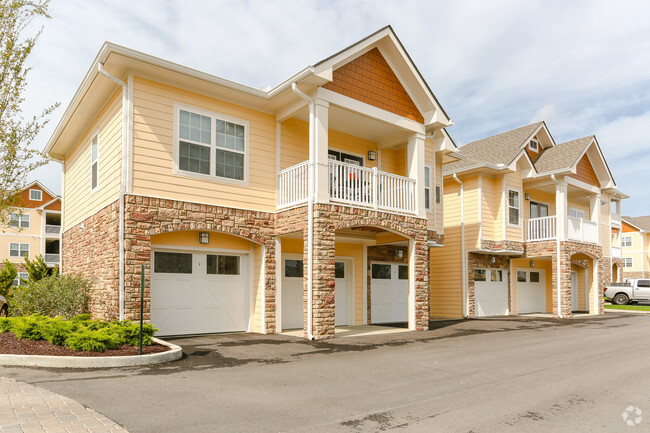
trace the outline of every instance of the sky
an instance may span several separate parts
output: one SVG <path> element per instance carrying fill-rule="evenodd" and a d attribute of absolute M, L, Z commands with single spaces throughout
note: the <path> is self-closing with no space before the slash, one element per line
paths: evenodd
<path fill-rule="evenodd" d="M 275 85 L 307 66 L 312 65 L 386 25 L 390 24 L 455 125 L 447 129 L 459 145 L 545 119 L 556 143 L 595 134 L 620 190 L 633 197 L 623 202 L 623 214 L 650 216 L 650 1 L 556 0 L 357 1 L 261 0 L 257 1 L 185 0 L 108 0 L 101 2 L 82 0 L 51 0 L 51 19 L 37 22 L 45 28 L 28 62 L 31 67 L 25 99 L 25 115 L 36 114 L 55 102 L 62 103 L 34 144 L 42 150 L 104 41 L 109 41 L 256 88 Z M 31 174 L 30 180 L 39 179 L 55 192 L 61 192 L 61 165 L 53 162 Z"/>

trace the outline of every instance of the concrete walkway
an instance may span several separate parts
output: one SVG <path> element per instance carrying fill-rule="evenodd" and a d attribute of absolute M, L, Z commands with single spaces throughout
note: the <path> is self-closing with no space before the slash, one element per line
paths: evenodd
<path fill-rule="evenodd" d="M 44 432 L 51 433 L 72 433 L 83 432 L 98 433 L 127 432 L 123 428 L 111 420 L 71 399 L 29 384 L 5 377 L 0 377 L 0 433 Z"/>

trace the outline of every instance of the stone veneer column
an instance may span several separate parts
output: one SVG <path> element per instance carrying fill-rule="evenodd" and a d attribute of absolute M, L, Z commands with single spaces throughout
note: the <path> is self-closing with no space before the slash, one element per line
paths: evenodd
<path fill-rule="evenodd" d="M 313 249 L 313 274 L 312 281 L 313 287 L 312 300 L 313 334 L 315 339 L 334 338 L 335 328 L 335 231 L 329 228 L 328 217 L 314 218 Z M 305 290 L 304 294 L 305 306 L 305 337 L 307 337 L 308 329 L 308 311 L 307 307 L 308 297 L 308 279 L 304 278 Z M 308 265 L 307 260 L 307 231 L 305 231 L 305 244 L 304 257 L 305 269 Z"/>
<path fill-rule="evenodd" d="M 429 287 L 429 249 L 427 245 L 427 232 L 421 229 L 417 234 L 414 240 L 415 266 L 415 330 L 419 331 L 428 330 L 430 314 L 429 313 L 430 304 L 429 299 L 430 294 Z"/>
<path fill-rule="evenodd" d="M 571 294 L 571 255 L 562 244 L 560 251 L 560 255 L 561 267 L 560 271 L 561 285 L 561 312 L 563 317 L 571 317 L 572 313 Z M 552 284 L 553 290 L 552 294 L 553 306 L 553 313 L 555 317 L 559 317 L 558 312 L 557 289 L 557 253 L 552 254 Z"/>

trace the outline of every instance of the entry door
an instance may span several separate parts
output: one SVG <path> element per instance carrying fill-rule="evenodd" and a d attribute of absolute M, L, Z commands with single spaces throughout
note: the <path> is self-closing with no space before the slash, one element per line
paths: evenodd
<path fill-rule="evenodd" d="M 304 326 L 304 303 L 303 260 L 296 258 L 287 258 L 283 259 L 281 292 L 282 320 L 282 329 L 302 329 Z"/>
<path fill-rule="evenodd" d="M 408 322 L 408 266 L 403 264 L 391 263 L 373 263 L 371 266 L 371 321 L 373 324 L 384 323 Z"/>
<path fill-rule="evenodd" d="M 542 312 L 546 312 L 546 294 L 545 271 L 537 269 L 525 269 L 519 268 L 516 270 L 517 292 L 517 313 L 520 314 Z"/>
<path fill-rule="evenodd" d="M 335 326 L 343 326 L 353 324 L 351 316 L 353 305 L 351 298 L 351 284 L 350 280 L 352 270 L 347 261 L 335 261 Z"/>
<path fill-rule="evenodd" d="M 579 307 L 578 306 L 578 283 L 577 272 L 573 271 L 571 273 L 571 287 L 572 307 L 572 311 L 577 311 Z"/>

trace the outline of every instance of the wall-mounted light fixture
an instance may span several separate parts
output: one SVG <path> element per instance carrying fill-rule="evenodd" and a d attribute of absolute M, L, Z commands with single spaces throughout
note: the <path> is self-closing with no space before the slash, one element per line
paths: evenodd
<path fill-rule="evenodd" d="M 205 232 L 200 232 L 199 235 L 199 243 L 202 244 L 209 244 L 209 233 Z"/>
<path fill-rule="evenodd" d="M 490 256 L 489 257 L 490 264 L 495 264 L 496 260 L 496 257 L 492 255 Z"/>
<path fill-rule="evenodd" d="M 404 255 L 404 251 L 401 249 L 397 249 L 395 252 L 395 257 L 399 259 L 403 259 Z"/>
<path fill-rule="evenodd" d="M 531 194 L 527 193 L 525 195 L 525 200 L 529 201 L 530 199 L 530 195 Z"/>
<path fill-rule="evenodd" d="M 373 161 L 377 160 L 376 159 L 376 151 L 374 151 L 370 150 L 369 152 L 368 150 L 368 160 Z"/>
<path fill-rule="evenodd" d="M 530 267 L 533 268 L 535 267 L 535 261 L 531 260 L 530 263 Z"/>

